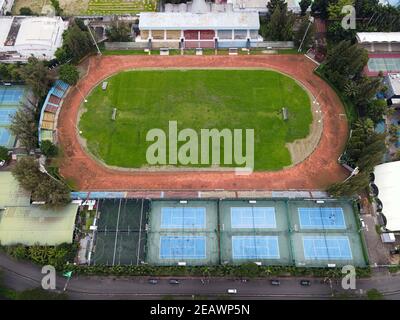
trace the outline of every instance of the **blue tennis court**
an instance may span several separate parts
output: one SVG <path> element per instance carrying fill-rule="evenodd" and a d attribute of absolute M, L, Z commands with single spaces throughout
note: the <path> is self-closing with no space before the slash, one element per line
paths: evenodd
<path fill-rule="evenodd" d="M 24 89 L 19 87 L 0 87 L 0 105 L 18 105 L 24 93 Z"/>
<path fill-rule="evenodd" d="M 3 146 L 8 148 L 12 147 L 12 143 L 13 137 L 9 131 L 8 129 L 0 127 L 0 146 Z"/>
<path fill-rule="evenodd" d="M 161 210 L 161 228 L 168 229 L 204 229 L 206 226 L 206 209 L 203 207 L 163 207 Z"/>
<path fill-rule="evenodd" d="M 233 259 L 278 259 L 280 258 L 278 238 L 277 236 L 232 236 L 232 253 Z"/>
<path fill-rule="evenodd" d="M 160 236 L 160 259 L 206 259 L 206 236 Z"/>
<path fill-rule="evenodd" d="M 298 208 L 299 217 L 301 229 L 346 229 L 346 224 L 344 218 L 343 209 L 335 207 L 331 208 L 326 207 L 322 208 Z"/>
<path fill-rule="evenodd" d="M 274 207 L 231 207 L 231 228 L 276 228 L 275 209 Z"/>
<path fill-rule="evenodd" d="M 352 260 L 352 254 L 350 246 L 349 239 L 347 236 L 304 236 L 303 239 L 304 256 L 306 260 L 311 260 L 315 259 L 320 260 Z"/>
<path fill-rule="evenodd" d="M 11 117 L 13 117 L 17 111 L 17 108 L 0 108 L 0 126 L 5 125 L 9 125 L 11 122 Z"/>

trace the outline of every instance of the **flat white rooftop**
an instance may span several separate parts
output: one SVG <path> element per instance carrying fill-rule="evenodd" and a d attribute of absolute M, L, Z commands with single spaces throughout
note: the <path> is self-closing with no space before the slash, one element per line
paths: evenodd
<path fill-rule="evenodd" d="M 260 27 L 258 12 L 229 12 L 223 13 L 209 12 L 200 14 L 187 12 L 145 12 L 140 14 L 139 29 L 144 30 L 194 30 L 217 29 L 221 30 L 242 29 L 252 29 L 258 30 Z"/>

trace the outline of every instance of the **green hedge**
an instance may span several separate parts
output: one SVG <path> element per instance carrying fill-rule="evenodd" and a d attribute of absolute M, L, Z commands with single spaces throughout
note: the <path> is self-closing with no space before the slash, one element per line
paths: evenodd
<path fill-rule="evenodd" d="M 143 266 L 75 266 L 71 265 L 67 267 L 62 271 L 73 271 L 77 274 L 92 276 L 96 275 L 101 276 L 184 276 L 203 277 L 207 276 L 214 277 L 258 277 L 281 276 L 312 276 L 319 277 L 342 278 L 341 268 L 305 268 L 285 266 L 258 266 L 254 264 L 247 264 L 235 266 L 231 265 L 217 266 L 193 266 L 189 267 L 169 266 L 151 266 L 147 265 Z M 365 278 L 371 276 L 371 268 L 356 268 L 357 278 Z"/>

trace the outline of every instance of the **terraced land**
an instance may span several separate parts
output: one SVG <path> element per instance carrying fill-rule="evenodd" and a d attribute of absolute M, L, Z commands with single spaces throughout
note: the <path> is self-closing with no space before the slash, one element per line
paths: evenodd
<path fill-rule="evenodd" d="M 119 0 L 90 0 L 88 7 L 87 13 L 90 14 L 135 14 L 140 12 L 149 11 L 156 11 L 157 2 L 154 0 L 133 0 L 129 1 L 127 0 L 123 1 Z"/>

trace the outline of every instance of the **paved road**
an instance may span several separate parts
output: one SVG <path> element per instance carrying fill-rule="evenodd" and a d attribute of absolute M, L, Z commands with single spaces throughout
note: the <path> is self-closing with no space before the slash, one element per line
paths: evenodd
<path fill-rule="evenodd" d="M 203 284 L 199 278 L 181 279 L 179 286 L 168 284 L 168 278 L 160 279 L 157 285 L 148 284 L 148 277 L 98 277 L 76 276 L 69 282 L 67 291 L 72 299 L 159 299 L 168 296 L 179 298 L 189 298 L 193 295 L 207 296 L 217 298 L 226 296 L 227 289 L 236 288 L 238 293 L 234 298 L 243 299 L 331 299 L 331 289 L 329 285 L 321 283 L 319 279 L 312 279 L 311 287 L 302 287 L 299 283 L 300 278 L 281 278 L 281 283 L 279 287 L 271 285 L 268 279 L 252 279 L 245 283 L 238 280 L 222 278 L 211 278 L 208 284 Z M 28 262 L 16 261 L 0 252 L 0 266 L 3 271 L 4 284 L 15 290 L 22 290 L 40 286 L 42 275 L 39 267 Z M 400 276 L 390 275 L 385 272 L 377 275 L 370 279 L 361 279 L 357 281 L 357 290 L 352 292 L 360 295 L 360 288 L 364 292 L 371 288 L 376 288 L 383 292 L 387 299 L 400 299 Z M 62 277 L 57 277 L 57 289 L 62 290 L 66 280 Z M 341 291 L 340 284 L 332 284 L 335 290 Z"/>

